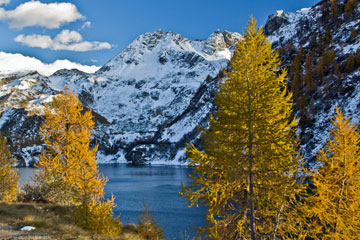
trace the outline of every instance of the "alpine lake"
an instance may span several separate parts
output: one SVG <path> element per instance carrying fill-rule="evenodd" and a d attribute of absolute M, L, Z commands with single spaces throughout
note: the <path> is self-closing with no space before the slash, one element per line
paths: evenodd
<path fill-rule="evenodd" d="M 148 208 L 149 212 L 161 226 L 167 239 L 176 239 L 183 240 L 193 239 L 197 232 L 193 227 L 200 227 L 205 225 L 205 218 L 206 208 L 202 206 L 189 208 L 185 198 L 180 196 L 181 187 L 181 183 L 187 184 L 190 180 L 189 175 L 191 168 L 179 166 L 153 166 L 149 165 L 141 166 L 134 166 L 123 164 L 100 164 L 99 169 L 101 174 L 108 178 L 108 181 L 105 190 L 107 198 L 111 198 L 112 194 L 115 198 L 116 207 L 114 209 L 115 216 L 119 215 L 123 224 L 132 223 L 137 223 L 139 214 L 143 213 L 144 203 Z M 37 169 L 33 168 L 19 168 L 20 178 L 20 183 L 23 184 L 30 181 L 31 177 Z"/>

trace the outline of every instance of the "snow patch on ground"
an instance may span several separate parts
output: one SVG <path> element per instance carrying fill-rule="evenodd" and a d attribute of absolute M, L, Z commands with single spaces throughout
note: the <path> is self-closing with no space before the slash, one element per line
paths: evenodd
<path fill-rule="evenodd" d="M 20 231 L 34 231 L 36 228 L 32 226 L 25 226 L 21 228 Z"/>

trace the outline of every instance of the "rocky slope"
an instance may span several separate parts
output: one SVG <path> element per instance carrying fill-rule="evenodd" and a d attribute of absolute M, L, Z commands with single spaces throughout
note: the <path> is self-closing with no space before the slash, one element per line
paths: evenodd
<path fill-rule="evenodd" d="M 10 140 L 16 157 L 23 163 L 30 163 L 35 160 L 40 150 L 40 140 L 36 133 L 41 117 L 44 102 L 51 101 L 52 96 L 62 90 L 66 84 L 79 95 L 80 99 L 87 108 L 93 109 L 97 126 L 94 139 L 99 145 L 98 159 L 103 162 L 131 162 L 136 164 L 149 162 L 156 163 L 173 163 L 178 164 L 184 161 L 184 148 L 186 143 L 196 141 L 198 126 L 206 124 L 206 119 L 212 108 L 212 92 L 216 84 L 215 78 L 221 69 L 226 66 L 235 44 L 241 37 L 238 33 L 223 32 L 217 31 L 204 41 L 192 41 L 177 34 L 159 31 L 142 35 L 136 39 L 118 55 L 106 64 L 94 74 L 86 74 L 77 70 L 61 70 L 48 77 L 42 76 L 35 72 L 24 73 L 2 76 L 1 84 L 2 114 L 0 120 L 0 128 Z"/>
<path fill-rule="evenodd" d="M 78 94 L 85 107 L 93 109 L 97 127 L 94 133 L 94 142 L 99 143 L 98 159 L 102 162 L 116 162 L 182 164 L 186 163 L 183 150 L 187 143 L 198 143 L 198 126 L 206 126 L 208 116 L 213 110 L 213 93 L 217 88 L 219 71 L 226 66 L 236 43 L 242 37 L 237 33 L 215 31 L 207 40 L 194 41 L 170 32 L 158 31 L 141 35 L 120 53 L 94 74 L 89 74 L 76 70 L 61 70 L 48 77 L 43 76 L 35 72 L 29 72 L 0 76 L 0 97 L 1 105 L 0 130 L 8 137 L 14 155 L 21 164 L 28 164 L 35 160 L 41 149 L 41 142 L 36 132 L 42 119 L 43 103 L 49 101 L 66 85 Z M 289 68 L 289 86 L 294 93 L 295 113 L 299 119 L 299 133 L 305 158 L 311 162 L 315 153 L 322 147 L 328 136 L 328 131 L 331 125 L 329 120 L 333 114 L 335 106 L 339 106 L 355 123 L 359 124 L 360 92 L 360 48 L 360 10 L 358 6 L 349 6 L 350 0 L 340 1 L 323 1 L 311 8 L 291 13 L 280 11 L 270 15 L 264 29 L 267 36 L 281 55 L 284 67 Z"/>
<path fill-rule="evenodd" d="M 264 28 L 265 32 L 269 39 L 273 43 L 273 47 L 278 49 L 283 61 L 283 66 L 289 69 L 289 85 L 294 94 L 295 109 L 299 122 L 299 129 L 298 133 L 301 139 L 303 154 L 310 164 L 315 154 L 320 150 L 329 136 L 328 130 L 332 127 L 330 120 L 335 112 L 335 106 L 339 107 L 355 124 L 359 124 L 360 100 L 360 35 L 360 6 L 353 3 L 358 1 L 340 0 L 338 1 L 322 1 L 314 7 L 307 9 L 302 9 L 294 13 L 279 11 L 269 16 L 267 23 Z"/>

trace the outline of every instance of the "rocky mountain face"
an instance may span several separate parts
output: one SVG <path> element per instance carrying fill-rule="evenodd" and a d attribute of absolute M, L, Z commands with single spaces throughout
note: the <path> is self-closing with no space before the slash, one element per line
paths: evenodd
<path fill-rule="evenodd" d="M 334 116 L 336 106 L 343 110 L 346 116 L 352 120 L 354 124 L 359 124 L 360 102 L 360 23 L 360 9 L 357 1 L 349 0 L 322 1 L 314 7 L 307 9 L 302 9 L 294 13 L 279 11 L 269 16 L 264 29 L 267 36 L 282 57 L 283 67 L 288 68 L 289 82 L 289 88 L 294 93 L 295 112 L 299 120 L 299 128 L 298 133 L 300 137 L 304 156 L 309 163 L 313 162 L 314 156 L 323 146 L 329 136 L 328 132 L 332 126 L 330 119 Z"/>
<path fill-rule="evenodd" d="M 97 125 L 93 141 L 99 144 L 98 159 L 102 162 L 158 163 L 177 164 L 185 163 L 184 150 L 187 142 L 197 142 L 198 126 L 206 126 L 206 120 L 213 107 L 212 102 L 213 97 L 212 93 L 216 87 L 216 77 L 227 64 L 235 45 L 241 38 L 240 34 L 216 31 L 207 40 L 201 41 L 194 41 L 173 33 L 160 31 L 143 34 L 136 39 L 118 55 L 111 60 L 94 74 L 86 74 L 77 70 L 61 70 L 48 77 L 32 72 L 1 76 L 0 91 L 2 104 L 1 108 L 0 127 L 11 143 L 13 153 L 22 165 L 34 163 L 41 150 L 41 140 L 36 132 L 42 120 L 43 103 L 48 102 L 66 86 L 76 93 L 86 108 L 92 109 Z"/>
<path fill-rule="evenodd" d="M 241 34 L 216 31 L 206 41 L 191 40 L 170 32 L 158 31 L 141 35 L 115 57 L 94 74 L 87 74 L 77 70 L 61 70 L 47 77 L 34 72 L 29 72 L 0 76 L 0 129 L 8 139 L 14 156 L 18 159 L 20 164 L 33 164 L 41 150 L 41 139 L 36 133 L 42 120 L 43 104 L 49 101 L 67 85 L 72 91 L 77 93 L 85 107 L 93 110 L 97 127 L 94 133 L 94 142 L 99 144 L 98 158 L 100 162 L 186 164 L 184 149 L 187 143 L 198 143 L 199 127 L 206 127 L 209 114 L 214 110 L 213 99 L 218 86 L 218 75 L 222 68 L 226 67 L 236 43 L 241 40 Z M 339 106 L 355 124 L 359 124 L 360 92 L 360 51 L 360 26 L 359 7 L 350 0 L 332 1 L 323 1 L 311 8 L 289 13 L 278 11 L 270 16 L 263 30 L 282 58 L 283 67 L 288 69 L 290 90 L 294 93 L 295 113 L 299 120 L 299 135 L 305 157 L 310 164 L 314 156 L 324 144 L 328 137 L 328 131 L 331 126 L 330 119 L 334 112 L 335 106 Z"/>

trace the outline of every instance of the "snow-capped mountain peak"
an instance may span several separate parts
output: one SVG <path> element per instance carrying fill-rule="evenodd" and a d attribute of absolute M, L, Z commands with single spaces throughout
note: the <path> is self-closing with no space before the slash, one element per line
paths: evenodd
<path fill-rule="evenodd" d="M 60 70 L 48 77 L 41 77 L 38 81 L 49 89 L 45 92 L 55 94 L 67 85 L 72 91 L 77 93 L 84 106 L 92 109 L 98 126 L 94 133 L 96 141 L 100 144 L 98 153 L 100 161 L 112 160 L 119 162 L 164 162 L 164 160 L 174 160 L 178 163 L 184 156 L 183 148 L 187 142 L 197 141 L 197 127 L 206 123 L 207 117 L 212 108 L 211 95 L 216 83 L 215 79 L 222 68 L 226 67 L 234 46 L 241 38 L 240 34 L 236 33 L 216 31 L 206 40 L 192 40 L 175 33 L 158 30 L 140 35 L 122 51 L 94 74 L 89 74 L 76 70 Z M 25 80 L 21 83 L 16 82 L 17 77 L 13 76 L 4 82 L 11 82 L 4 86 L 3 95 L 0 99 L 6 99 L 5 94 L 11 90 L 9 85 L 19 87 L 17 99 L 27 99 L 28 94 L 34 92 L 32 85 L 36 82 Z M 37 106 L 28 104 L 24 111 L 7 111 L 2 115 L 4 119 L 0 127 L 10 129 L 11 116 L 20 116 L 35 107 L 41 107 L 42 99 L 33 99 Z M 21 156 L 33 156 L 28 152 L 40 149 L 36 147 L 23 149 L 19 148 L 16 152 L 27 151 L 16 155 Z M 10 134 L 15 134 L 12 138 L 17 138 L 16 131 L 6 131 Z M 21 116 L 24 122 L 28 122 L 29 116 Z M 21 109 L 23 105 L 15 105 L 15 109 Z M 18 139 L 13 141 L 21 143 L 22 139 Z M 44 98 L 51 99 L 48 93 Z M 29 162 L 29 158 L 24 161 Z"/>
<path fill-rule="evenodd" d="M 48 77 L 36 73 L 24 74 L 2 75 L 0 79 L 0 100 L 2 104 L 0 120 L 0 128 L 12 145 L 13 155 L 25 162 L 32 161 L 41 149 L 41 141 L 36 132 L 42 119 L 35 113 L 41 111 L 42 103 L 48 101 L 67 85 L 72 91 L 76 92 L 86 108 L 92 109 L 97 125 L 94 135 L 94 141 L 99 143 L 98 161 L 145 163 L 179 163 L 185 159 L 183 150 L 187 143 L 197 143 L 199 135 L 198 126 L 207 127 L 208 116 L 214 111 L 214 93 L 218 88 L 218 75 L 222 68 L 226 67 L 236 44 L 242 38 L 240 34 L 217 30 L 204 40 L 192 40 L 175 33 L 159 30 L 140 35 L 122 51 L 94 74 L 73 70 L 60 70 Z M 338 104 L 355 123 L 359 123 L 360 95 L 360 56 L 359 19 L 360 7 L 354 8 L 351 13 L 345 11 L 345 4 L 350 1 L 323 1 L 309 9 L 302 9 L 292 13 L 277 11 L 269 17 L 263 31 L 282 57 L 283 67 L 289 67 L 295 58 L 303 51 L 300 61 L 300 80 L 305 72 L 312 71 L 315 88 L 306 91 L 308 83 L 300 82 L 298 98 L 295 105 L 303 104 L 303 113 L 300 117 L 299 134 L 305 157 L 310 160 L 323 145 L 327 138 L 334 106 Z M 311 56 L 310 68 L 304 70 L 306 54 Z M 319 66 L 325 61 L 331 62 L 321 68 Z M 291 78 L 290 74 L 289 81 L 291 91 Z M 35 112 L 31 117 L 28 112 Z M 337 6 L 330 5 L 335 2 Z"/>
<path fill-rule="evenodd" d="M 217 71 L 220 65 L 223 66 L 223 62 L 227 60 L 231 57 L 231 52 L 230 47 L 234 45 L 241 37 L 238 33 L 223 32 L 217 31 L 210 35 L 208 39 L 203 41 L 195 40 L 191 40 L 180 35 L 170 32 L 165 32 L 160 30 L 143 34 L 137 38 L 118 55 L 102 67 L 97 74 L 114 78 L 119 77 L 134 77 L 139 73 L 154 77 L 159 75 L 159 65 L 161 69 L 166 69 L 161 65 L 166 65 L 173 68 L 191 68 L 199 62 L 203 62 L 210 66 L 211 69 Z M 142 66 L 140 72 L 138 64 Z M 132 71 L 136 68 L 136 72 Z"/>

